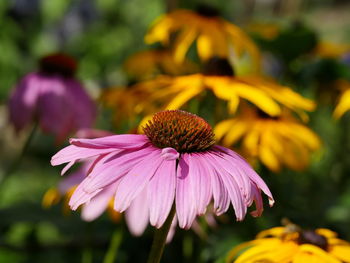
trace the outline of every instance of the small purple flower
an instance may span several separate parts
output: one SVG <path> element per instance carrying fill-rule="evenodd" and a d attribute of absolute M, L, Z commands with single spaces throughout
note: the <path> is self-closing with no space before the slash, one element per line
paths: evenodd
<path fill-rule="evenodd" d="M 89 174 L 79 185 L 72 196 L 69 204 L 73 210 L 77 209 L 80 205 L 88 203 L 103 190 L 114 185 L 114 209 L 119 212 L 123 212 L 133 206 L 137 206 L 136 213 L 146 214 L 151 224 L 157 228 L 161 227 L 167 218 L 173 205 L 175 206 L 177 219 L 180 227 L 186 229 L 190 228 L 196 216 L 205 214 L 208 205 L 213 199 L 213 209 L 215 214 L 220 215 L 227 211 L 232 202 L 238 222 L 243 220 L 247 212 L 247 208 L 255 202 L 256 210 L 250 213 L 254 216 L 260 216 L 263 210 L 262 191 L 268 196 L 271 206 L 274 202 L 272 195 L 264 182 L 241 156 L 226 148 L 215 145 L 214 135 L 210 126 L 205 120 L 193 114 L 178 110 L 160 112 L 154 115 L 152 120 L 144 127 L 145 135 L 116 135 L 95 139 L 70 139 L 71 145 L 63 149 L 52 157 L 52 165 L 68 164 L 61 173 L 66 171 L 76 162 L 89 158 L 93 160 L 89 170 Z"/>
<path fill-rule="evenodd" d="M 96 113 L 96 108 L 93 102 L 81 85 L 74 77 L 77 65 L 74 59 L 68 56 L 61 54 L 54 54 L 45 57 L 40 60 L 40 67 L 38 72 L 30 73 L 20 80 L 13 92 L 10 98 L 9 105 L 9 110 L 10 120 L 13 124 L 17 132 L 19 132 L 31 123 L 37 121 L 43 131 L 48 133 L 55 134 L 57 143 L 63 141 L 70 133 L 82 128 L 86 128 L 91 127 L 95 119 Z"/>

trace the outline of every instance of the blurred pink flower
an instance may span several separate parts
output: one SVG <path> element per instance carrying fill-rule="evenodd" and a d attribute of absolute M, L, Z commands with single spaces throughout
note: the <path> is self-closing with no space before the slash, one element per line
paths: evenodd
<path fill-rule="evenodd" d="M 20 131 L 31 123 L 37 121 L 43 131 L 54 134 L 58 143 L 66 138 L 68 134 L 82 128 L 86 128 L 91 127 L 96 115 L 96 108 L 93 102 L 84 90 L 82 85 L 73 77 L 77 66 L 74 59 L 64 54 L 54 54 L 45 57 L 40 60 L 40 66 L 39 71 L 27 74 L 16 86 L 10 98 L 9 105 L 9 111 L 10 119 L 18 133 Z"/>
<path fill-rule="evenodd" d="M 274 203 L 272 195 L 264 182 L 241 156 L 231 150 L 215 145 L 214 135 L 210 126 L 205 120 L 193 114 L 177 110 L 160 112 L 154 115 L 152 120 L 144 127 L 145 135 L 116 135 L 95 139 L 70 139 L 71 145 L 63 149 L 53 156 L 51 161 L 52 165 L 68 164 L 62 171 L 63 175 L 75 162 L 91 158 L 93 162 L 89 169 L 89 175 L 79 184 L 71 198 L 69 204 L 73 210 L 77 209 L 80 205 L 88 203 L 102 191 L 112 186 L 115 197 L 114 204 L 114 209 L 119 212 L 123 212 L 131 207 L 138 207 L 134 211 L 139 215 L 145 214 L 153 226 L 160 228 L 167 218 L 175 201 L 177 220 L 181 228 L 188 229 L 192 224 L 196 216 L 205 214 L 207 206 L 213 198 L 214 214 L 220 215 L 227 211 L 232 202 L 238 222 L 243 220 L 247 212 L 247 208 L 255 202 L 256 210 L 250 213 L 254 216 L 260 216 L 263 210 L 261 190 L 268 196 L 270 205 Z M 138 224 L 142 221 L 139 217 Z"/>

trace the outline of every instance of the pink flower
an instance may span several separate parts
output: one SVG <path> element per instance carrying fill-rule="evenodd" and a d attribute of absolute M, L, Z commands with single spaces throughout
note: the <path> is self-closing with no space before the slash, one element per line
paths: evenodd
<path fill-rule="evenodd" d="M 38 72 L 30 73 L 23 78 L 17 85 L 10 98 L 9 107 L 10 120 L 18 133 L 32 122 L 37 121 L 43 131 L 54 134 L 58 142 L 66 138 L 68 134 L 82 128 L 91 127 L 95 118 L 96 113 L 96 109 L 94 104 L 79 82 L 73 77 L 77 66 L 75 60 L 63 54 L 54 54 L 40 59 L 40 68 Z"/>
<path fill-rule="evenodd" d="M 196 216 L 205 214 L 207 207 L 212 199 L 215 214 L 220 215 L 227 211 L 231 203 L 234 209 L 238 221 L 243 220 L 247 212 L 247 208 L 255 202 L 256 210 L 250 213 L 254 216 L 260 216 L 263 210 L 262 191 L 268 196 L 271 206 L 274 202 L 272 195 L 264 182 L 241 156 L 230 150 L 214 144 L 214 135 L 210 126 L 205 120 L 193 114 L 177 110 L 160 112 L 154 115 L 152 120 L 144 127 L 145 135 L 116 135 L 95 139 L 70 139 L 71 145 L 58 152 L 51 160 L 52 165 L 68 163 L 61 173 L 68 170 L 74 163 L 92 157 L 93 162 L 89 169 L 89 175 L 80 183 L 70 200 L 70 205 L 73 210 L 77 209 L 80 205 L 88 203 L 99 193 L 111 185 L 115 185 L 115 192 L 114 209 L 119 212 L 124 212 L 131 206 L 138 205 L 139 209 L 146 211 L 151 225 L 160 228 L 166 220 L 173 205 L 176 207 L 176 216 L 180 227 L 188 229 L 192 224 Z"/>

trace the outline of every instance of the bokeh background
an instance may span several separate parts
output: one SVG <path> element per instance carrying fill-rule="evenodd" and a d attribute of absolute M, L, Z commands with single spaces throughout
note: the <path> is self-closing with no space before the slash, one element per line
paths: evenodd
<path fill-rule="evenodd" d="M 62 213 L 62 204 L 44 210 L 41 205 L 43 194 L 60 180 L 60 168 L 52 167 L 49 161 L 52 155 L 60 148 L 51 136 L 37 132 L 23 156 L 9 177 L 4 176 L 18 158 L 31 129 L 16 134 L 8 121 L 6 104 L 12 88 L 21 77 L 36 68 L 38 58 L 50 53 L 60 51 L 73 55 L 79 62 L 78 77 L 85 85 L 92 97 L 96 99 L 106 87 L 127 85 L 128 79 L 122 65 L 128 56 L 147 47 L 142 39 L 151 23 L 160 15 L 177 7 L 194 9 L 201 1 L 123 0 L 1 0 L 0 5 L 0 210 L 0 262 L 81 262 L 85 263 L 102 262 L 113 232 L 117 228 L 123 230 L 116 262 L 145 262 L 150 246 L 153 232 L 150 226 L 142 237 L 133 237 L 128 231 L 123 221 L 113 222 L 106 214 L 92 223 L 82 221 L 78 212 Z M 318 108 L 310 114 L 309 125 L 322 139 L 322 148 L 314 154 L 308 168 L 300 173 L 286 169 L 274 174 L 262 165 L 257 168 L 276 198 L 275 206 L 265 210 L 261 218 L 248 217 L 242 222 L 234 222 L 233 211 L 218 219 L 218 228 L 207 228 L 204 223 L 205 235 L 199 236 L 192 231 L 177 230 L 174 240 L 165 248 L 164 262 L 222 262 L 228 250 L 237 244 L 252 239 L 260 230 L 280 225 L 281 219 L 285 218 L 306 228 L 326 227 L 338 232 L 341 238 L 350 240 L 350 113 L 337 120 L 331 116 L 335 106 L 326 99 L 320 99 Z M 217 8 L 226 19 L 238 25 L 248 32 L 268 57 L 275 56 L 265 62 L 266 74 L 270 74 L 280 82 L 290 84 L 294 89 L 308 98 L 317 99 L 320 84 L 330 83 L 340 78 L 350 80 L 350 49 L 342 54 L 319 56 L 315 59 L 310 55 L 319 43 L 326 42 L 350 45 L 350 2 L 345 0 L 261 0 L 231 1 L 221 0 L 204 2 Z M 125 132 L 133 128 L 126 124 L 116 129 L 111 120 L 111 111 L 100 106 L 96 127 L 118 133 Z M 282 32 L 277 41 L 268 41 L 258 25 L 270 25 L 270 29 Z"/>

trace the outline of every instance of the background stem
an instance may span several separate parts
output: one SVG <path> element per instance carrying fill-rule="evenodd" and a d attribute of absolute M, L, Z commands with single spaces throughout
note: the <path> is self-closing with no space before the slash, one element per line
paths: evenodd
<path fill-rule="evenodd" d="M 155 232 L 153 241 L 151 249 L 147 263 L 159 263 L 161 259 L 166 241 L 167 236 L 174 217 L 176 209 L 174 204 L 169 214 L 167 219 L 161 228 L 157 229 L 155 229 Z"/>

